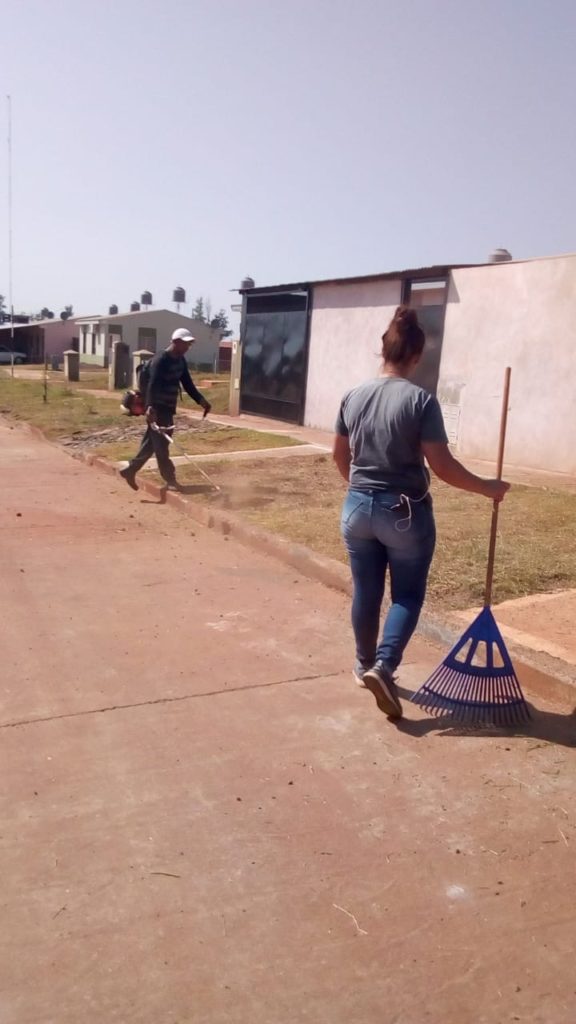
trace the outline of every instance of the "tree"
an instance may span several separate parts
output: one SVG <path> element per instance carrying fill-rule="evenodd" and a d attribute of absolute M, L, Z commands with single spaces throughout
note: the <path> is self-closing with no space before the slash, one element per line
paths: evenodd
<path fill-rule="evenodd" d="M 219 331 L 221 338 L 229 337 L 233 333 L 229 326 L 229 319 L 223 308 L 217 312 L 215 316 L 210 322 L 210 327 Z"/>
<path fill-rule="evenodd" d="M 40 313 L 40 317 L 43 319 L 54 319 L 54 312 L 47 307 L 43 307 Z"/>
<path fill-rule="evenodd" d="M 192 309 L 192 319 L 201 321 L 206 322 L 204 307 L 204 301 L 201 295 L 200 297 L 197 298 L 195 303 Z"/>
<path fill-rule="evenodd" d="M 67 305 L 61 313 L 59 317 L 63 320 L 68 320 L 73 314 L 73 309 L 72 305 Z"/>

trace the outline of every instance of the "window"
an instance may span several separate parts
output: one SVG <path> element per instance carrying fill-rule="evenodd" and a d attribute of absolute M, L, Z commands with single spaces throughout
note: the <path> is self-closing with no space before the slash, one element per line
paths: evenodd
<path fill-rule="evenodd" d="M 145 349 L 154 353 L 156 353 L 157 347 L 157 338 L 156 329 L 145 327 L 138 327 L 138 349 Z"/>
<path fill-rule="evenodd" d="M 447 279 L 404 280 L 403 287 L 402 302 L 408 304 L 417 309 L 428 306 L 444 306 L 447 294 Z"/>

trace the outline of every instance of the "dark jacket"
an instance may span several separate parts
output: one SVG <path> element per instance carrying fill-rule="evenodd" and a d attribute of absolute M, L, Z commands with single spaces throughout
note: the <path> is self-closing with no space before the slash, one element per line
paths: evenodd
<path fill-rule="evenodd" d="M 150 366 L 150 377 L 146 395 L 146 406 L 154 408 L 163 407 L 175 413 L 180 385 L 196 403 L 202 404 L 204 400 L 202 395 L 195 386 L 190 375 L 185 358 L 172 356 L 167 350 L 153 357 Z"/>

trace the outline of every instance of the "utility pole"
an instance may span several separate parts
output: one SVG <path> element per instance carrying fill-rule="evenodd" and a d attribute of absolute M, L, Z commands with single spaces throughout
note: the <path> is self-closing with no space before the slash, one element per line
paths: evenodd
<path fill-rule="evenodd" d="M 8 265 L 9 287 L 9 302 L 11 322 L 11 375 L 14 376 L 14 319 L 13 296 L 13 252 L 12 237 L 13 233 L 12 222 L 12 115 L 11 96 L 7 95 L 8 122 Z"/>

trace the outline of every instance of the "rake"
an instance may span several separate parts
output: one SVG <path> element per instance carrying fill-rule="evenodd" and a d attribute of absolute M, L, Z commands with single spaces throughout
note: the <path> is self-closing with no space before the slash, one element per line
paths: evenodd
<path fill-rule="evenodd" d="M 527 721 L 530 717 L 529 708 L 525 700 L 510 657 L 490 607 L 491 602 L 499 507 L 499 503 L 495 501 L 493 506 L 484 601 L 482 610 L 431 676 L 413 696 L 411 700 L 435 716 L 451 716 L 453 720 L 473 725 L 511 726 Z M 501 480 L 503 461 L 511 371 L 506 367 L 500 428 L 497 470 L 497 478 Z"/>

